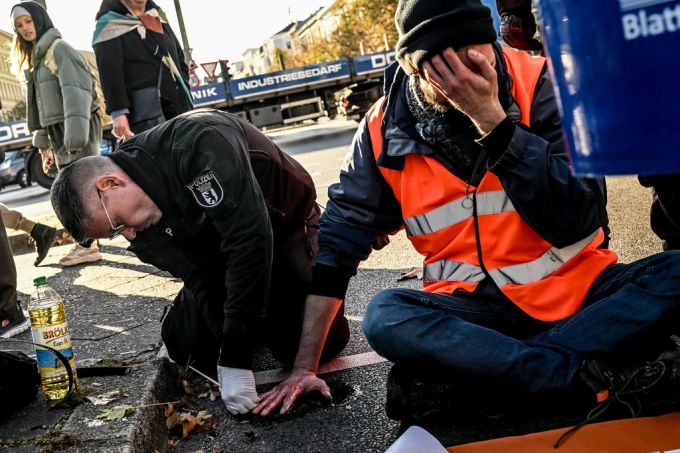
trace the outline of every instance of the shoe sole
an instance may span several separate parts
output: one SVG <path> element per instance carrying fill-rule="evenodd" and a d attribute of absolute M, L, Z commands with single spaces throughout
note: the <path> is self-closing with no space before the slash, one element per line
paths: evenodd
<path fill-rule="evenodd" d="M 102 258 L 101 254 L 97 257 L 95 257 L 80 259 L 76 262 L 77 261 L 71 262 L 64 262 L 60 261 L 59 264 L 60 266 L 65 267 L 75 266 L 76 265 L 90 263 L 100 261 Z"/>
<path fill-rule="evenodd" d="M 18 325 L 1 335 L 0 334 L 0 338 L 9 338 L 17 335 L 29 329 L 30 325 L 30 322 L 27 318 L 24 322 Z"/>

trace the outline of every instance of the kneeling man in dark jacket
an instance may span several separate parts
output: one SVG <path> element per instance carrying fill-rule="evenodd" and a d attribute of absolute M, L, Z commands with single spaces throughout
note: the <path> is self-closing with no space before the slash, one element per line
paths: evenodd
<path fill-rule="evenodd" d="M 292 363 L 299 343 L 305 301 L 317 248 L 318 212 L 313 181 L 305 169 L 254 127 L 237 117 L 215 110 L 199 110 L 181 115 L 123 143 L 118 151 L 108 156 L 84 158 L 62 170 L 52 188 L 52 204 L 62 224 L 78 241 L 87 238 L 113 238 L 121 234 L 132 243 L 130 248 L 141 260 L 182 279 L 184 284 L 163 324 L 162 336 L 171 358 L 181 365 L 190 364 L 211 374 L 217 370 L 223 400 L 231 413 L 246 413 L 258 400 L 252 368 L 253 349 L 261 338 L 266 338 L 274 356 L 288 366 Z M 349 337 L 347 321 L 341 311 L 336 317 L 323 356 L 329 359 L 343 349 Z"/>

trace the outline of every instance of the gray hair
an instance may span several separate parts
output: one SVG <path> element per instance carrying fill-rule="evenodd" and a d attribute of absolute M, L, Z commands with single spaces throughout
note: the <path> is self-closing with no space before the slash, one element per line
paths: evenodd
<path fill-rule="evenodd" d="M 80 159 L 60 169 L 60 171 L 51 188 L 51 202 L 54 210 L 60 222 L 76 241 L 81 242 L 86 239 L 85 231 L 91 219 L 85 207 L 84 201 L 91 197 L 95 190 L 95 179 L 109 171 L 119 168 L 108 158 L 100 156 L 92 156 Z"/>

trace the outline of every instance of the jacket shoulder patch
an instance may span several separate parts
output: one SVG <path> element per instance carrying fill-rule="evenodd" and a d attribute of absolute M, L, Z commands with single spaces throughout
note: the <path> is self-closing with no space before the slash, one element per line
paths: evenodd
<path fill-rule="evenodd" d="M 211 208 L 220 204 L 224 197 L 224 192 L 222 187 L 212 171 L 211 171 L 198 177 L 188 185 L 186 187 L 190 190 L 193 195 L 195 200 L 199 206 L 206 208 Z"/>

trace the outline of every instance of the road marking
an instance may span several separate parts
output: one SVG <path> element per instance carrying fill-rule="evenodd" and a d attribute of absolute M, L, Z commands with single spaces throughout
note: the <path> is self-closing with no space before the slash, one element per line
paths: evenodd
<path fill-rule="evenodd" d="M 373 351 L 366 353 L 358 354 L 336 358 L 324 364 L 319 367 L 318 375 L 327 374 L 332 372 L 336 372 L 348 369 L 371 365 L 388 361 Z M 282 381 L 289 376 L 289 371 L 281 368 L 254 373 L 257 386 L 258 385 L 277 383 Z"/>

